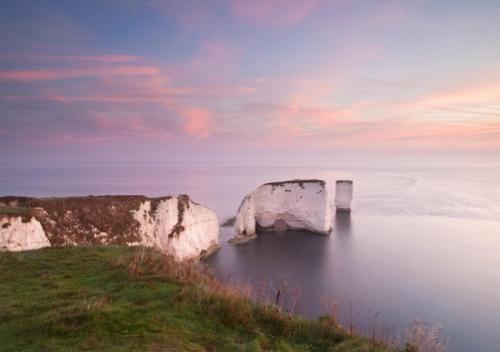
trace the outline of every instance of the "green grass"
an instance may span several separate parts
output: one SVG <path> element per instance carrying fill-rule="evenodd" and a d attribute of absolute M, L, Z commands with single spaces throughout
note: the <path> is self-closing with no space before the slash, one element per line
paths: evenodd
<path fill-rule="evenodd" d="M 277 311 L 275 307 L 256 304 L 247 299 L 237 289 L 221 283 L 192 265 L 181 266 L 163 258 L 149 249 L 144 256 L 138 256 L 138 248 L 111 247 L 80 247 L 52 248 L 26 252 L 0 254 L 0 351 L 6 351 L 256 351 L 328 351 L 332 352 L 353 351 L 389 351 L 386 347 L 359 337 L 351 337 L 344 331 L 323 320 L 314 321 L 288 316 Z"/>
<path fill-rule="evenodd" d="M 30 208 L 22 207 L 15 207 L 0 205 L 0 215 L 22 216 L 29 216 L 32 214 L 32 210 Z"/>

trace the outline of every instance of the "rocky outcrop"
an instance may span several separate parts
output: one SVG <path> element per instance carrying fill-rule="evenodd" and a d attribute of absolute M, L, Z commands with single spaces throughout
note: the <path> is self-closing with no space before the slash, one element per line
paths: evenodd
<path fill-rule="evenodd" d="M 335 202 L 336 210 L 338 211 L 351 212 L 351 205 L 353 197 L 353 180 L 337 180 L 336 185 Z"/>
<path fill-rule="evenodd" d="M 40 223 L 36 219 L 32 218 L 27 219 L 20 216 L 4 216 L 0 218 L 0 250 L 14 251 L 38 249 L 49 246 L 51 245 Z"/>
<path fill-rule="evenodd" d="M 276 182 L 264 184 L 245 197 L 238 210 L 235 227 L 236 241 L 253 237 L 259 230 L 274 230 L 299 229 L 322 234 L 329 234 L 331 230 L 331 213 L 328 198 L 328 194 L 325 182 L 321 180 L 291 180 L 293 181 Z"/>
<path fill-rule="evenodd" d="M 195 258 L 208 254 L 218 247 L 218 221 L 214 212 L 207 208 L 190 200 L 188 196 L 182 195 L 176 198 L 172 197 L 149 198 L 142 196 L 91 196 L 85 197 L 51 198 L 0 197 L 0 206 L 9 210 L 10 214 L 0 216 L 3 225 L 0 229 L 0 246 L 4 243 L 19 243 L 15 250 L 31 249 L 48 246 L 84 245 L 97 244 L 126 245 L 143 245 L 156 247 L 165 253 L 171 254 L 180 260 Z M 41 233 L 47 241 L 30 240 L 30 238 L 40 239 Z M 39 246 L 27 245 L 29 243 L 39 243 Z M 16 223 L 16 232 L 10 229 Z M 12 250 L 12 244 L 3 249 Z M 16 215 L 17 210 L 21 215 Z"/>
<path fill-rule="evenodd" d="M 192 201 L 184 195 L 177 198 L 170 198 L 160 202 L 156 205 L 150 201 L 142 203 L 139 210 L 134 212 L 134 217 L 139 224 L 139 231 L 143 245 L 157 247 L 163 252 L 170 254 L 181 260 L 188 259 L 199 256 L 206 256 L 210 254 L 218 248 L 218 235 L 219 227 L 216 215 L 211 210 Z"/>

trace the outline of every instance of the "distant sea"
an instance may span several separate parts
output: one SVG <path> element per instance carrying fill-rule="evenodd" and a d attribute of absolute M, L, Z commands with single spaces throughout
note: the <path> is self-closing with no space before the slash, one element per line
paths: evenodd
<path fill-rule="evenodd" d="M 442 327 L 444 333 L 450 336 L 452 351 L 500 351 L 500 164 L 438 164 L 416 165 L 321 164 L 317 165 L 213 163 L 127 163 L 21 164 L 1 163 L 0 168 L 0 195 L 59 196 L 99 194 L 144 194 L 150 196 L 187 193 L 196 201 L 213 209 L 221 221 L 234 214 L 244 195 L 264 182 L 301 178 L 320 178 L 327 181 L 333 203 L 335 179 L 352 179 L 354 183 L 354 209 L 350 215 L 339 214 L 334 219 L 332 236 L 325 237 L 299 232 L 280 234 L 264 234 L 253 241 L 237 247 L 227 244 L 207 261 L 221 277 L 256 282 L 267 280 L 278 285 L 285 281 L 300 285 L 304 292 L 299 304 L 300 311 L 310 318 L 325 313 L 321 302 L 328 298 L 338 301 L 343 321 L 351 305 L 353 322 L 362 331 L 369 332 L 375 326 L 398 332 L 414 317 Z M 232 236 L 231 229 L 223 228 L 220 233 L 224 241 Z"/>

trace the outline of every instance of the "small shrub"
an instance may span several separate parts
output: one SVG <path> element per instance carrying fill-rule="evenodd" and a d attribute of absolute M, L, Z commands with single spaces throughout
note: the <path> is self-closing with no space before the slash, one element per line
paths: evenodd
<path fill-rule="evenodd" d="M 403 352 L 419 352 L 419 350 L 417 346 L 407 342 L 404 347 L 404 348 Z"/>
<path fill-rule="evenodd" d="M 235 225 L 236 221 L 236 217 L 234 216 L 228 218 L 220 225 L 223 227 L 231 227 Z"/>

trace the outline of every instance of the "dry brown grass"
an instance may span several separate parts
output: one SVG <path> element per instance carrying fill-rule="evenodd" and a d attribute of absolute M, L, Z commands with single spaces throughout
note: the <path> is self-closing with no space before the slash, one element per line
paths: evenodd
<path fill-rule="evenodd" d="M 156 251 L 143 248 L 136 254 L 133 260 L 129 265 L 129 270 L 132 276 L 138 277 L 147 272 L 153 272 L 167 279 L 180 283 L 197 287 L 213 294 L 218 294 L 249 299 L 253 298 L 251 286 L 245 283 L 233 281 L 230 283 L 225 283 L 221 281 L 210 271 L 205 268 L 196 261 L 186 261 L 180 262 L 174 259 L 172 256 L 164 255 Z"/>
<path fill-rule="evenodd" d="M 289 315 L 297 315 L 300 311 L 300 301 L 304 292 L 301 287 L 288 281 L 284 280 L 280 282 L 276 285 L 268 281 L 262 281 L 256 284 L 252 284 L 239 280 L 230 280 L 223 281 L 216 277 L 214 273 L 196 261 L 186 261 L 182 262 L 176 261 L 173 257 L 160 254 L 161 253 L 143 248 L 136 255 L 133 260 L 129 265 L 129 271 L 133 276 L 138 278 L 144 273 L 152 271 L 165 278 L 186 285 L 195 287 L 211 295 L 222 296 L 229 299 L 246 300 L 250 300 L 265 305 L 269 305 L 281 313 L 285 313 Z"/>
<path fill-rule="evenodd" d="M 211 272 L 195 261 L 176 261 L 173 257 L 164 255 L 155 251 L 142 248 L 137 254 L 129 265 L 129 271 L 132 276 L 139 278 L 144 275 L 149 275 L 153 274 L 160 278 L 182 284 L 182 289 L 179 296 L 190 302 L 194 302 L 197 308 L 207 314 L 221 318 L 226 322 L 230 322 L 250 327 L 254 324 L 253 313 L 253 306 L 251 302 L 255 300 L 254 292 L 250 284 L 236 281 L 226 282 L 221 281 Z"/>
<path fill-rule="evenodd" d="M 405 351 L 412 352 L 444 352 L 448 351 L 449 337 L 443 334 L 442 328 L 431 325 L 418 319 L 414 319 L 406 326 L 405 333 L 406 347 Z"/>

